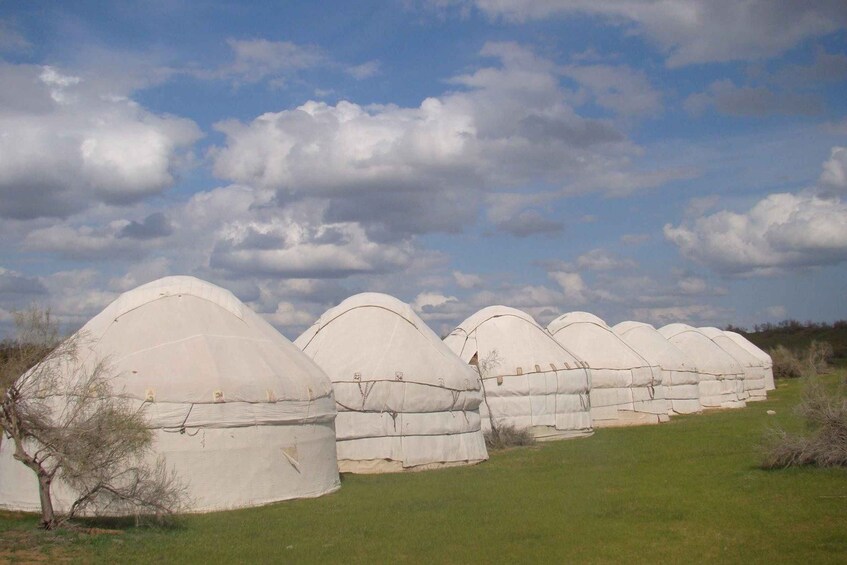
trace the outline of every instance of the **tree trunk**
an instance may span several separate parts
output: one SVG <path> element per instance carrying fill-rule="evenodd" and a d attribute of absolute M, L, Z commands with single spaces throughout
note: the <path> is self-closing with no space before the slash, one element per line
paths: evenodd
<path fill-rule="evenodd" d="M 42 512 L 40 527 L 46 530 L 52 530 L 57 526 L 57 522 L 52 504 L 51 489 L 52 478 L 45 473 L 38 473 L 39 493 Z"/>

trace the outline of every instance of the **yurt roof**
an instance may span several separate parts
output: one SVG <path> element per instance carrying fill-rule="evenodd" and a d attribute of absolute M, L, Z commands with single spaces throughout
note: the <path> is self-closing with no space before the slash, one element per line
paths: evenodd
<path fill-rule="evenodd" d="M 612 330 L 649 361 L 656 363 L 666 370 L 696 371 L 696 365 L 690 357 L 660 334 L 653 326 L 645 323 L 630 321 L 625 321 L 614 326 Z"/>
<path fill-rule="evenodd" d="M 579 359 L 559 343 L 527 313 L 514 308 L 498 305 L 484 308 L 465 320 L 445 338 L 444 343 L 464 361 L 468 362 L 477 354 L 481 363 L 489 354 L 496 353 L 499 365 L 491 370 L 498 374 L 514 374 L 519 367 L 523 373 L 534 371 L 536 364 L 545 371 L 551 370 L 550 363 L 557 369 L 574 368 L 580 366 Z"/>
<path fill-rule="evenodd" d="M 772 359 L 769 354 L 757 346 L 741 334 L 731 331 L 724 331 L 725 335 L 734 341 L 739 345 L 762 361 L 767 366 L 772 365 Z"/>
<path fill-rule="evenodd" d="M 680 323 L 673 323 L 658 329 L 659 333 L 679 348 L 692 359 L 700 372 L 716 375 L 737 374 L 743 374 L 743 367 L 729 354 L 722 349 L 713 341 L 699 330 L 689 325 Z"/>
<path fill-rule="evenodd" d="M 407 304 L 387 294 L 369 292 L 352 296 L 326 312 L 294 342 L 323 368 L 334 382 L 352 380 L 357 374 L 362 380 L 403 379 L 404 381 L 438 385 L 458 389 L 477 389 L 476 372 L 460 360 Z"/>
<path fill-rule="evenodd" d="M 743 366 L 750 367 L 760 367 L 764 365 L 762 360 L 740 345 L 728 336 L 720 329 L 713 327 L 701 327 L 700 330 L 705 335 L 711 339 Z"/>
<path fill-rule="evenodd" d="M 571 312 L 558 317 L 549 324 L 548 330 L 556 339 L 561 344 L 587 362 L 592 368 L 627 369 L 652 365 L 615 333 L 611 329 L 604 321 L 595 315 L 584 312 Z"/>
<path fill-rule="evenodd" d="M 262 402 L 277 400 L 307 400 L 331 395 L 331 384 L 325 374 L 288 340 L 228 291 L 205 281 L 189 276 L 170 276 L 149 283 L 124 293 L 86 324 L 78 334 L 89 361 L 105 360 L 117 376 L 114 384 L 116 391 L 131 398 L 142 399 L 153 398 L 155 402 L 202 403 L 229 401 Z"/>

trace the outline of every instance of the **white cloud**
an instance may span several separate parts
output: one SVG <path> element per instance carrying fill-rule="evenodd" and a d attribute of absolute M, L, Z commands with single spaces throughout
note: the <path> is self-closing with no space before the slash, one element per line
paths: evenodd
<path fill-rule="evenodd" d="M 820 184 L 828 190 L 838 194 L 847 194 L 847 148 L 843 147 L 835 147 L 831 149 L 830 157 L 823 165 L 823 170 L 819 180 Z"/>
<path fill-rule="evenodd" d="M 100 90 L 100 85 L 51 67 L 0 64 L 0 166 L 0 217 L 12 218 L 65 217 L 98 202 L 126 204 L 163 192 L 175 182 L 175 175 L 192 144 L 201 136 L 197 127 L 191 120 L 153 114 L 129 99 Z"/>
<path fill-rule="evenodd" d="M 475 274 L 465 273 L 458 271 L 453 271 L 453 276 L 457 285 L 461 288 L 465 289 L 478 288 L 483 286 L 483 280 L 481 276 Z"/>
<path fill-rule="evenodd" d="M 417 108 L 382 105 L 363 106 L 344 101 L 331 105 L 311 100 L 295 109 L 263 114 L 249 123 L 232 120 L 218 123 L 215 127 L 226 136 L 225 144 L 212 152 L 215 174 L 221 178 L 277 192 L 284 201 L 306 198 L 330 198 L 327 219 L 336 222 L 356 221 L 381 232 L 381 237 L 440 231 L 458 231 L 474 221 L 483 203 L 493 204 L 490 219 L 497 227 L 520 235 L 561 230 L 561 223 L 546 217 L 539 205 L 566 194 L 603 191 L 625 194 L 646 186 L 656 186 L 680 175 L 678 171 L 633 172 L 631 159 L 640 152 L 610 121 L 581 118 L 567 102 L 571 94 L 561 87 L 559 72 L 554 64 L 513 43 L 491 43 L 482 48 L 482 56 L 498 59 L 500 63 L 449 80 L 459 90 L 424 100 Z M 528 200 L 523 208 L 506 202 L 509 189 L 529 185 L 546 189 L 548 196 L 518 195 Z M 499 191 L 492 199 L 484 199 L 484 192 Z"/>
<path fill-rule="evenodd" d="M 781 193 L 767 196 L 745 213 L 722 211 L 698 218 L 692 222 L 675 227 L 669 224 L 664 227 L 665 237 L 677 246 L 683 255 L 723 273 L 744 275 L 749 274 L 771 274 L 786 268 L 834 264 L 847 260 L 847 204 L 837 199 L 827 199 L 812 195 Z"/>
<path fill-rule="evenodd" d="M 578 257 L 576 263 L 579 268 L 597 271 L 604 271 L 628 269 L 632 269 L 636 266 L 634 261 L 622 258 L 607 249 L 596 248 Z"/>
<path fill-rule="evenodd" d="M 279 77 L 291 72 L 317 66 L 326 63 L 326 58 L 320 49 L 312 46 L 303 46 L 287 41 L 271 41 L 264 39 L 256 39 L 242 40 L 230 38 L 226 40 L 234 55 L 234 61 L 222 70 L 221 74 L 234 77 L 239 81 L 248 83 L 257 82 L 269 77 Z"/>
<path fill-rule="evenodd" d="M 605 17 L 612 23 L 629 23 L 633 29 L 657 44 L 667 56 L 667 66 L 674 67 L 698 63 L 767 58 L 785 52 L 805 40 L 834 32 L 847 26 L 847 9 L 841 0 L 824 0 L 801 2 L 786 0 L 684 0 L 672 1 L 636 0 L 475 0 L 474 4 L 487 15 L 515 21 L 581 14 Z"/>
<path fill-rule="evenodd" d="M 564 301 L 568 305 L 578 306 L 587 302 L 589 298 L 589 290 L 582 277 L 579 273 L 571 272 L 555 271 L 548 274 L 562 289 Z"/>
<path fill-rule="evenodd" d="M 710 305 L 697 304 L 692 305 L 661 307 L 637 308 L 632 309 L 633 319 L 652 324 L 657 327 L 672 323 L 687 323 L 695 326 L 710 325 L 722 325 L 733 318 L 734 314 L 731 309 Z"/>

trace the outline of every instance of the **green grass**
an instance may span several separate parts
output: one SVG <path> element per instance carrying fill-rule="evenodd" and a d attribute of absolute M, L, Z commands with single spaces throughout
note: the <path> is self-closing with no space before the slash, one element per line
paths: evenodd
<path fill-rule="evenodd" d="M 79 536 L 69 544 L 76 556 L 97 561 L 144 562 L 164 560 L 176 562 L 238 561 L 464 563 L 469 562 L 809 562 L 843 562 L 847 551 L 847 470 L 796 469 L 766 472 L 757 468 L 759 446 L 764 430 L 777 422 L 793 430 L 801 426 L 790 409 L 799 401 L 802 381 L 782 382 L 767 402 L 753 403 L 747 409 L 676 418 L 662 426 L 600 430 L 591 438 L 555 442 L 493 453 L 490 461 L 479 466 L 399 475 L 344 476 L 341 491 L 318 499 L 287 502 L 261 508 L 188 517 L 175 529 L 128 529 L 121 535 Z M 35 523 L 33 518 L 0 514 L 0 540 Z"/>

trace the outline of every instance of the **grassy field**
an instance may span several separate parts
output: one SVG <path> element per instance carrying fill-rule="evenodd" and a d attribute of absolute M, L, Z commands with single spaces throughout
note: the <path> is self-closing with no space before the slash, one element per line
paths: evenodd
<path fill-rule="evenodd" d="M 308 562 L 581 562 L 844 562 L 847 551 L 847 470 L 796 469 L 780 471 L 759 471 L 757 449 L 765 429 L 776 422 L 795 429 L 800 425 L 791 412 L 801 393 L 801 381 L 781 382 L 767 402 L 753 403 L 747 409 L 676 418 L 666 425 L 598 431 L 593 437 L 493 453 L 490 461 L 479 466 L 400 475 L 344 476 L 342 490 L 324 498 L 287 502 L 261 508 L 188 517 L 175 529 L 128 529 L 116 535 L 31 534 L 35 517 L 0 513 L 0 560 L 68 557 L 75 560 L 135 562 L 281 561 Z"/>

